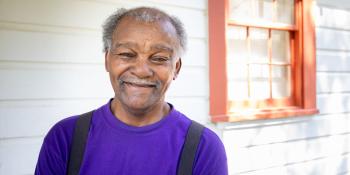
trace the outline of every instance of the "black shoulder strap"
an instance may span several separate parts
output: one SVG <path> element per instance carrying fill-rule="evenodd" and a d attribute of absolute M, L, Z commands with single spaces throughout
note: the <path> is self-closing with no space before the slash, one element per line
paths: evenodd
<path fill-rule="evenodd" d="M 188 130 L 183 148 L 182 152 L 181 153 L 178 171 L 177 175 L 190 175 L 192 174 L 193 166 L 197 149 L 202 133 L 204 126 L 194 121 L 193 120 Z"/>
<path fill-rule="evenodd" d="M 92 117 L 93 111 L 91 111 L 84 114 L 80 115 L 75 126 L 74 132 L 72 140 L 72 144 L 70 152 L 70 157 L 68 163 L 67 175 L 78 175 L 83 158 L 87 139 L 90 125 L 90 122 Z"/>
<path fill-rule="evenodd" d="M 70 153 L 70 157 L 68 163 L 67 175 L 78 175 L 83 158 L 90 125 L 90 122 L 92 117 L 93 111 L 80 115 L 78 119 L 75 127 L 73 136 L 72 140 L 72 144 Z M 178 175 L 188 175 L 192 174 L 193 165 L 197 149 L 204 126 L 194 121 L 193 120 L 189 128 L 186 136 L 184 145 L 181 153 L 179 165 L 178 170 Z"/>

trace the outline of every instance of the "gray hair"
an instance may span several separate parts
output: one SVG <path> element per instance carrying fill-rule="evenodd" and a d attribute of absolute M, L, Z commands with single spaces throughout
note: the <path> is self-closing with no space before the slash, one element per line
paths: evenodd
<path fill-rule="evenodd" d="M 161 20 L 165 20 L 170 22 L 173 26 L 175 28 L 179 45 L 177 48 L 177 54 L 181 55 L 185 52 L 186 48 L 186 44 L 187 40 L 185 30 L 181 21 L 177 17 L 168 15 L 168 14 L 156 8 L 144 7 L 139 7 L 137 8 L 129 9 L 129 10 L 122 8 L 117 10 L 117 11 L 107 18 L 103 25 L 103 51 L 106 52 L 111 48 L 113 32 L 117 29 L 119 22 L 125 17 L 131 17 L 136 20 L 148 23 L 156 22 Z"/>

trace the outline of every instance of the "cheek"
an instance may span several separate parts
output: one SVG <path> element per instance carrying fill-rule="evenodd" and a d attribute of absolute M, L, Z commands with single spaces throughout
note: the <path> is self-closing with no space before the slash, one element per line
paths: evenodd
<path fill-rule="evenodd" d="M 119 89 L 119 81 L 121 74 L 121 73 L 118 69 L 114 68 L 112 68 L 111 70 L 110 68 L 109 75 L 110 81 L 114 89 Z"/>
<path fill-rule="evenodd" d="M 108 64 L 109 68 L 109 72 L 110 76 L 116 78 L 120 77 L 123 72 L 125 72 L 126 69 L 127 71 L 127 65 L 121 63 L 117 61 L 112 61 L 114 62 L 111 62 Z"/>
<path fill-rule="evenodd" d="M 175 75 L 175 72 L 173 71 L 169 71 L 169 69 L 168 69 L 164 71 L 160 73 L 159 72 L 159 77 L 162 82 L 164 86 L 169 86 L 171 83 Z"/>

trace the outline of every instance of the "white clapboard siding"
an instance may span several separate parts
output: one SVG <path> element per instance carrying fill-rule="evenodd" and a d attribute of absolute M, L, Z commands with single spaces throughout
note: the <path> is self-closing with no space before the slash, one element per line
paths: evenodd
<path fill-rule="evenodd" d="M 202 9 L 187 8 L 163 4 L 152 3 L 145 1 L 72 1 L 50 0 L 52 1 L 42 0 L 29 0 L 25 1 L 17 0 L 12 1 L 0 1 L 0 21 L 5 21 L 35 24 L 59 26 L 71 28 L 81 28 L 91 30 L 99 30 L 104 19 L 118 8 L 123 7 L 127 8 L 139 6 L 151 6 L 158 7 L 171 14 L 178 16 L 183 22 L 187 28 L 188 36 L 204 38 L 207 36 L 206 18 L 204 18 L 205 13 Z M 12 13 L 15 9 L 17 13 Z"/>
<path fill-rule="evenodd" d="M 109 82 L 108 74 L 106 73 L 102 64 L 83 65 L 79 64 L 75 65 L 60 64 L 58 65 L 48 64 L 18 63 L 0 63 L 0 80 L 3 84 L 0 88 L 0 99 L 44 99 L 75 98 L 102 97 L 109 97 L 113 94 Z"/>
<path fill-rule="evenodd" d="M 350 52 L 330 51 L 323 51 L 319 50 L 318 52 L 317 50 L 317 71 L 320 72 L 350 72 Z"/>
<path fill-rule="evenodd" d="M 19 31 L 7 29 L 8 30 L 0 30 L 0 60 L 28 62 L 42 62 L 53 63 L 57 62 L 74 63 L 104 63 L 104 55 L 102 52 L 102 40 L 101 38 L 102 34 L 96 35 L 98 36 L 86 35 L 63 34 L 51 32 L 39 32 Z"/>
<path fill-rule="evenodd" d="M 317 74 L 317 93 L 338 93 L 345 92 L 350 93 L 350 72 L 342 73 L 324 72 L 320 72 L 318 73 Z"/>
<path fill-rule="evenodd" d="M 316 43 L 317 49 L 324 50 L 335 50 L 346 51 L 350 51 L 350 31 L 349 31 L 334 29 L 317 28 L 316 33 Z"/>
<path fill-rule="evenodd" d="M 314 12 L 315 10 L 315 14 L 316 22 L 317 27 L 326 28 L 333 28 L 345 30 L 349 30 L 350 28 L 350 12 L 343 9 L 329 8 L 321 6 L 316 6 Z M 344 4 L 349 4 L 348 0 L 344 0 L 348 2 Z M 335 16 L 337 17 L 335 21 L 334 19 L 334 15 Z M 336 0 L 338 1 L 340 0 Z"/>
<path fill-rule="evenodd" d="M 206 67 L 208 63 L 208 50 L 207 46 L 208 44 L 206 39 L 196 38 L 189 38 L 187 45 L 187 50 L 186 52 L 182 58 L 182 64 L 185 66 L 202 66 Z"/>
<path fill-rule="evenodd" d="M 337 10 L 345 10 L 349 11 L 350 7 L 349 1 L 347 0 L 316 0 L 317 5 L 321 7 L 325 7 L 334 10 L 332 9 Z M 338 16 L 335 14 L 329 14 L 329 16 Z"/>
<path fill-rule="evenodd" d="M 344 113 L 350 113 L 350 93 L 332 93 L 330 94 L 319 94 L 317 97 L 317 106 L 319 109 L 321 114 Z"/>
<path fill-rule="evenodd" d="M 0 175 L 25 175 L 34 174 L 34 170 L 40 149 L 42 143 L 43 137 L 31 137 L 27 138 L 11 139 L 0 140 Z"/>
<path fill-rule="evenodd" d="M 287 141 L 306 140 L 312 138 L 321 137 L 346 133 L 350 133 L 350 114 L 335 114 L 331 115 L 323 115 L 303 117 L 292 118 L 285 120 L 281 120 L 265 121 L 263 125 L 258 122 L 252 125 L 241 125 L 233 126 L 226 128 L 223 134 L 223 138 L 228 148 L 232 147 L 236 148 L 241 147 L 247 147 L 271 144 L 278 143 L 289 142 Z"/>
<path fill-rule="evenodd" d="M 171 1 L 167 0 L 134 0 L 134 2 L 140 1 L 138 2 L 143 3 L 139 5 L 145 5 L 146 3 L 150 5 L 155 4 L 161 4 L 173 6 L 188 8 L 192 8 L 202 10 L 206 10 L 207 6 L 207 2 L 202 0 L 190 0 L 192 1 L 184 0 Z M 125 0 L 95 0 L 93 1 L 98 1 L 103 2 L 101 1 L 108 2 L 116 2 L 118 1 L 122 2 Z M 131 1 L 132 3 L 132 0 Z"/>
<path fill-rule="evenodd" d="M 81 98 L 83 99 L 63 99 L 31 100 L 24 100 L 2 101 L 0 103 L 0 112 L 1 116 L 0 129 L 0 139 L 4 139 L 15 138 L 41 136 L 45 135 L 49 129 L 57 122 L 62 119 L 73 115 L 77 115 L 95 109 L 103 104 L 107 103 L 109 99 L 107 98 L 85 98 L 87 99 Z"/>
<path fill-rule="evenodd" d="M 208 80 L 208 76 L 207 71 L 205 67 L 183 67 L 183 70 L 180 70 L 180 73 L 177 78 L 172 83 L 167 93 L 167 96 L 174 97 L 204 97 L 208 98 L 208 86 L 207 84 Z"/>
<path fill-rule="evenodd" d="M 270 167 L 282 166 L 284 165 L 303 162 L 333 156 L 337 156 L 346 153 L 350 151 L 349 143 L 350 139 L 350 133 L 345 133 L 347 134 L 342 134 L 315 138 L 311 139 L 300 140 L 278 143 L 255 146 L 250 147 L 238 148 L 230 149 L 227 153 L 229 156 L 229 164 L 233 166 L 232 172 L 240 172 L 263 169 Z"/>
<path fill-rule="evenodd" d="M 348 174 L 350 165 L 350 154 L 341 154 L 343 155 L 332 156 L 303 162 L 287 164 L 282 166 L 273 167 L 269 167 L 264 169 L 246 172 L 244 173 L 239 173 L 237 174 L 252 175 L 343 175 Z"/>

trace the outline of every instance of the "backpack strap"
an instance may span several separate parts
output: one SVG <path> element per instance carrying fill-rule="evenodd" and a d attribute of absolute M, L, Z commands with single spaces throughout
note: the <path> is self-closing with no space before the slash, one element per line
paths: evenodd
<path fill-rule="evenodd" d="M 195 159 L 196 152 L 198 147 L 204 126 L 192 120 L 192 122 L 189 128 L 186 136 L 184 145 L 183 149 L 181 153 L 179 165 L 177 175 L 191 175 L 193 170 L 193 167 Z"/>
<path fill-rule="evenodd" d="M 77 120 L 74 131 L 72 140 L 72 144 L 70 152 L 70 156 L 68 162 L 68 164 L 67 175 L 78 175 L 80 168 L 84 155 L 85 147 L 87 139 L 90 126 L 90 122 L 93 114 L 93 111 L 91 111 L 80 115 L 78 119 Z"/>

